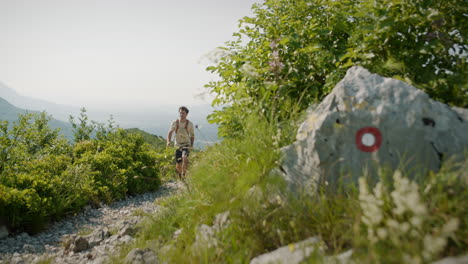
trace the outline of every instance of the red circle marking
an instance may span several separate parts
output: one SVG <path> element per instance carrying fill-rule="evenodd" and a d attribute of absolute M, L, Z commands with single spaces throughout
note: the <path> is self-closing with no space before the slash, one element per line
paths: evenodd
<path fill-rule="evenodd" d="M 356 136 L 356 144 L 359 149 L 364 152 L 374 152 L 378 150 L 380 148 L 382 140 L 382 135 L 378 128 L 372 127 L 364 127 L 357 131 Z M 367 134 L 371 134 L 373 135 L 375 139 L 372 145 L 368 146 L 364 144 L 363 140 L 363 136 Z"/>

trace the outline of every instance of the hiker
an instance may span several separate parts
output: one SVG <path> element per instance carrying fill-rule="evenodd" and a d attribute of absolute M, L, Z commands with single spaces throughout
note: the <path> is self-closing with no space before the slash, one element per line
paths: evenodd
<path fill-rule="evenodd" d="M 180 118 L 172 122 L 167 136 L 167 147 L 169 147 L 171 143 L 172 138 L 172 134 L 175 133 L 175 147 L 177 148 L 175 152 L 176 168 L 177 173 L 179 178 L 182 179 L 185 177 L 188 165 L 188 157 L 190 152 L 190 148 L 192 148 L 194 143 L 194 128 L 193 123 L 186 118 L 189 112 L 186 106 L 181 106 L 179 109 L 179 114 Z"/>

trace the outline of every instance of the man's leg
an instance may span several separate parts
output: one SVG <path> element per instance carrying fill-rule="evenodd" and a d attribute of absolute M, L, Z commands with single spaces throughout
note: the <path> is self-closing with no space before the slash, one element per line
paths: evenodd
<path fill-rule="evenodd" d="M 189 161 L 188 158 L 189 154 L 189 150 L 188 148 L 184 148 L 182 152 L 182 175 L 185 176 L 187 171 Z"/>
<path fill-rule="evenodd" d="M 182 162 L 177 162 L 176 165 L 176 170 L 179 177 L 180 177 L 183 172 L 182 166 Z"/>
<path fill-rule="evenodd" d="M 182 175 L 185 176 L 187 171 L 188 163 L 188 156 L 187 158 L 186 156 L 182 158 Z"/>
<path fill-rule="evenodd" d="M 182 151 L 181 149 L 177 149 L 175 153 L 176 166 L 176 170 L 178 175 L 178 179 L 179 177 L 180 179 L 183 172 L 183 166 Z"/>

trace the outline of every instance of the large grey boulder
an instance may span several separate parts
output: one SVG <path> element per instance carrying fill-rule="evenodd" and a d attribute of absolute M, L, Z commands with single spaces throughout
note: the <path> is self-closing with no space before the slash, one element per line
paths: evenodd
<path fill-rule="evenodd" d="M 453 109 L 442 103 L 430 99 L 426 93 L 401 81 L 372 74 L 362 67 L 352 67 L 334 89 L 320 104 L 309 109 L 307 118 L 298 130 L 296 142 L 282 149 L 283 159 L 280 169 L 290 188 L 295 192 L 314 193 L 321 184 L 336 186 L 336 182 L 347 183 L 355 180 L 365 172 L 370 176 L 377 177 L 379 168 L 388 167 L 392 169 L 399 168 L 405 170 L 410 176 L 423 175 L 429 170 L 436 171 L 440 169 L 442 162 L 447 160 L 458 161 L 466 159 L 464 152 L 468 147 L 468 130 L 467 109 Z"/>

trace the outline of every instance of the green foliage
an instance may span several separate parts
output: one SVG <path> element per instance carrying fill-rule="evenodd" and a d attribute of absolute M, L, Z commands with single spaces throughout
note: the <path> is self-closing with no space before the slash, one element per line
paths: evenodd
<path fill-rule="evenodd" d="M 8 129 L 10 125 L 8 121 L 0 121 L 0 144 L 1 148 L 0 157 L 0 173 L 14 172 L 13 167 L 22 162 L 32 158 L 39 157 L 50 154 L 62 154 L 69 153 L 71 148 L 66 144 L 67 142 L 63 137 L 59 135 L 58 130 L 52 130 L 48 127 L 47 123 L 51 118 L 44 113 L 39 114 L 20 114 L 17 121 L 12 123 L 12 128 Z"/>
<path fill-rule="evenodd" d="M 468 12 L 468 7 L 464 1 L 453 0 L 433 1 L 428 0 L 408 1 L 394 1 L 387 0 L 375 2 L 367 1 L 357 6 L 353 15 L 357 25 L 349 40 L 347 54 L 341 58 L 342 62 L 362 65 L 372 71 L 382 75 L 400 79 L 425 91 L 433 98 L 448 104 L 464 107 L 468 107 L 467 87 L 466 83 L 468 46 L 466 37 L 468 33 L 464 17 Z"/>
<path fill-rule="evenodd" d="M 1 199 L 0 206 L 0 214 L 7 217 L 4 219 L 10 227 L 15 228 L 22 226 L 28 231 L 35 232 L 49 219 L 80 207 L 87 202 L 87 197 L 92 193 L 90 181 L 79 181 L 84 179 L 76 179 L 77 176 L 69 172 L 72 167 L 70 154 L 72 149 L 67 140 L 60 136 L 57 130 L 51 130 L 47 124 L 50 119 L 45 113 L 20 115 L 17 121 L 12 124 L 12 129 L 8 129 L 8 122 L 2 122 L 0 129 L 0 145 L 1 149 L 0 156 L 1 161 L 0 172 Z"/>
<path fill-rule="evenodd" d="M 148 143 L 150 145 L 159 150 L 162 150 L 166 148 L 166 139 L 160 136 L 154 135 L 146 132 L 137 128 L 131 128 L 125 130 L 129 132 L 130 133 L 134 133 L 139 134 L 143 137 L 144 141 Z"/>
<path fill-rule="evenodd" d="M 162 180 L 166 181 L 172 179 L 175 175 L 174 155 L 175 151 L 173 148 L 165 148 L 165 149 L 157 152 L 156 155 L 156 161 L 158 172 Z M 191 155 L 191 156 L 190 160 L 193 161 L 196 156 Z"/>
<path fill-rule="evenodd" d="M 76 164 L 90 165 L 94 173 L 94 179 L 96 188 L 98 189 L 100 198 L 109 202 L 115 199 L 120 199 L 129 194 L 135 194 L 157 189 L 160 183 L 158 176 L 159 170 L 155 162 L 156 158 L 156 153 L 144 141 L 140 135 L 129 133 L 122 129 L 119 129 L 114 132 L 107 134 L 106 140 L 98 140 L 82 141 L 78 143 L 75 153 Z"/>
<path fill-rule="evenodd" d="M 220 50 L 221 55 L 214 65 L 206 69 L 220 76 L 220 80 L 211 82 L 205 86 L 216 96 L 212 105 L 225 107 L 210 116 L 210 121 L 220 124 L 220 136 L 236 136 L 242 129 L 240 121 L 258 109 L 270 121 L 288 119 L 291 107 L 302 111 L 312 103 L 320 101 L 344 75 L 345 71 L 353 65 L 361 65 L 378 74 L 401 79 L 427 92 L 431 97 L 453 105 L 467 107 L 466 63 L 468 48 L 466 27 L 463 23 L 468 7 L 455 0 L 444 0 L 440 1 L 422 0 L 415 1 L 403 0 L 360 1 L 354 0 L 341 1 L 327 0 L 274 0 L 253 6 L 254 16 L 240 19 L 240 31 L 234 34 L 239 39 L 227 42 Z"/>
<path fill-rule="evenodd" d="M 74 142 L 78 142 L 91 139 L 92 135 L 92 133 L 95 129 L 96 126 L 94 122 L 89 122 L 86 114 L 86 110 L 85 108 L 81 108 L 80 116 L 78 118 L 79 123 L 76 123 L 74 117 L 70 115 L 69 120 L 70 124 L 71 123 L 74 135 Z"/>
<path fill-rule="evenodd" d="M 11 124 L 6 121 L 0 122 L 0 220 L 13 230 L 33 232 L 37 232 L 49 221 L 79 210 L 87 204 L 97 204 L 101 201 L 108 202 L 123 198 L 127 195 L 140 193 L 157 189 L 160 184 L 160 176 L 166 164 L 153 148 L 144 141 L 143 137 L 137 134 L 128 133 L 121 129 L 115 129 L 112 118 L 106 126 L 93 121 L 89 122 L 83 108 L 79 125 L 74 123 L 76 144 L 72 145 L 55 130 L 51 130 L 48 126 L 49 117 L 44 113 L 20 115 L 17 121 Z"/>

